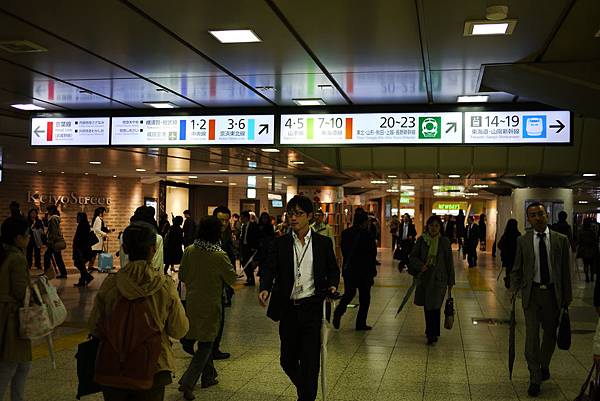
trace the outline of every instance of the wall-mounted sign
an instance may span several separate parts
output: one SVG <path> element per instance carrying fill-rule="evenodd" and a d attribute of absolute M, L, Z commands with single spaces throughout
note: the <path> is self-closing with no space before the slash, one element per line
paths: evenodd
<path fill-rule="evenodd" d="M 202 145 L 274 145 L 274 115 L 237 115 L 235 116 L 177 116 L 155 117 L 112 117 L 111 145 L 154 146 L 166 145 L 173 146 Z"/>
<path fill-rule="evenodd" d="M 281 115 L 280 140 L 281 145 L 309 145 L 314 144 L 331 145 L 354 144 L 449 144 L 462 142 L 462 112 L 442 112 L 438 113 L 381 113 L 347 114 L 305 114 Z"/>
<path fill-rule="evenodd" d="M 83 195 L 80 195 L 75 192 L 72 192 L 63 194 L 43 193 L 36 191 L 29 191 L 27 194 L 27 202 L 32 203 L 38 206 L 41 204 L 62 204 L 66 205 L 70 204 L 87 205 L 93 205 L 106 206 L 111 204 L 111 196 Z"/>
<path fill-rule="evenodd" d="M 99 117 L 97 118 L 32 118 L 31 129 L 31 146 L 105 146 L 109 145 L 109 141 L 110 117 Z"/>
<path fill-rule="evenodd" d="M 508 111 L 506 112 L 465 112 L 465 144 L 472 144 L 491 143 L 498 144 L 531 143 L 535 144 L 558 143 L 571 143 L 570 111 Z"/>

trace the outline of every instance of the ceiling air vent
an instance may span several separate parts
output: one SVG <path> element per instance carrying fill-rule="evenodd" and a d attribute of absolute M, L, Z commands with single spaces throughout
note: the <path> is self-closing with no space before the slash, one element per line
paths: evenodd
<path fill-rule="evenodd" d="M 26 53 L 43 52 L 47 52 L 47 49 L 37 44 L 27 40 L 0 40 L 0 49 L 7 51 L 11 53 Z"/>

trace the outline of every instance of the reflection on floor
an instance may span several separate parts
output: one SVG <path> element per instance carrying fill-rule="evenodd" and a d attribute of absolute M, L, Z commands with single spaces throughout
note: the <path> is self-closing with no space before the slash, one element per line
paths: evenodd
<path fill-rule="evenodd" d="M 375 327 L 369 332 L 353 331 L 357 309 L 349 309 L 343 320 L 341 329 L 330 331 L 328 367 L 329 400 L 511 400 L 526 399 L 528 373 L 523 355 L 524 330 L 522 309 L 518 308 L 517 358 L 512 382 L 508 380 L 507 362 L 508 326 L 499 322 L 473 324 L 474 319 L 492 318 L 498 320 L 508 319 L 509 301 L 501 279 L 497 281 L 498 271 L 497 262 L 488 254 L 480 255 L 478 268 L 469 270 L 455 252 L 457 279 L 454 295 L 457 313 L 454 328 L 450 331 L 444 329 L 438 343 L 432 347 L 425 346 L 423 311 L 410 303 L 399 316 L 395 317 L 396 309 L 411 281 L 406 272 L 400 274 L 391 260 L 391 249 L 382 249 L 379 257 L 382 262 L 376 279 L 368 322 Z M 295 390 L 279 367 L 279 342 L 276 324 L 268 320 L 256 300 L 256 289 L 243 287 L 241 281 L 237 285 L 232 308 L 227 309 L 226 328 L 222 350 L 232 353 L 232 359 L 215 362 L 219 373 L 219 385 L 207 389 L 196 389 L 197 400 L 295 400 Z M 88 289 L 73 288 L 74 277 L 59 283 L 62 296 L 69 309 L 68 323 L 57 331 L 58 369 L 52 370 L 43 345 L 35 346 L 36 357 L 27 385 L 28 399 L 38 401 L 73 400 L 77 383 L 74 356 L 76 344 L 87 337 L 83 325 L 103 276 L 96 274 L 97 278 Z M 552 378 L 543 384 L 540 400 L 574 400 L 591 364 L 591 343 L 597 319 L 591 306 L 593 285 L 576 279 L 572 309 L 573 344 L 569 352 L 556 350 L 551 367 Z M 190 359 L 176 342 L 177 376 L 182 373 Z M 173 401 L 182 399 L 174 383 L 167 388 L 166 400 Z M 89 400 L 102 400 L 100 395 L 83 398 Z"/>

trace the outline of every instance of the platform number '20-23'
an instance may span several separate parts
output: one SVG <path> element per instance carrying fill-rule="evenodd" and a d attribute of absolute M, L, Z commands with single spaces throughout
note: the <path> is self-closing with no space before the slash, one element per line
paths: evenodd
<path fill-rule="evenodd" d="M 381 122 L 380 128 L 386 128 L 393 129 L 398 124 L 400 128 L 415 128 L 416 121 L 415 117 L 410 116 L 408 117 L 400 117 L 398 120 L 393 117 L 387 117 L 384 116 L 380 117 Z"/>

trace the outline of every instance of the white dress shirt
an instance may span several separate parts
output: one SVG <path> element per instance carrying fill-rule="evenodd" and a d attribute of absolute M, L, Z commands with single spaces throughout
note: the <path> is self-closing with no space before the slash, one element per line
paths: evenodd
<path fill-rule="evenodd" d="M 537 237 L 538 232 L 534 230 L 533 233 L 533 243 L 535 259 L 535 273 L 533 281 L 537 283 L 541 283 L 540 263 L 539 254 L 539 242 L 540 238 Z M 545 241 L 548 257 L 547 255 L 550 277 L 550 284 L 552 281 L 552 272 L 550 236 L 550 231 L 547 226 L 544 232 L 546 235 L 544 239 Z"/>
<path fill-rule="evenodd" d="M 313 263 L 312 236 L 310 228 L 304 239 L 304 246 L 300 241 L 299 237 L 292 230 L 294 259 L 293 258 L 294 278 L 294 284 L 290 298 L 297 300 L 315 295 L 315 289 Z"/>

